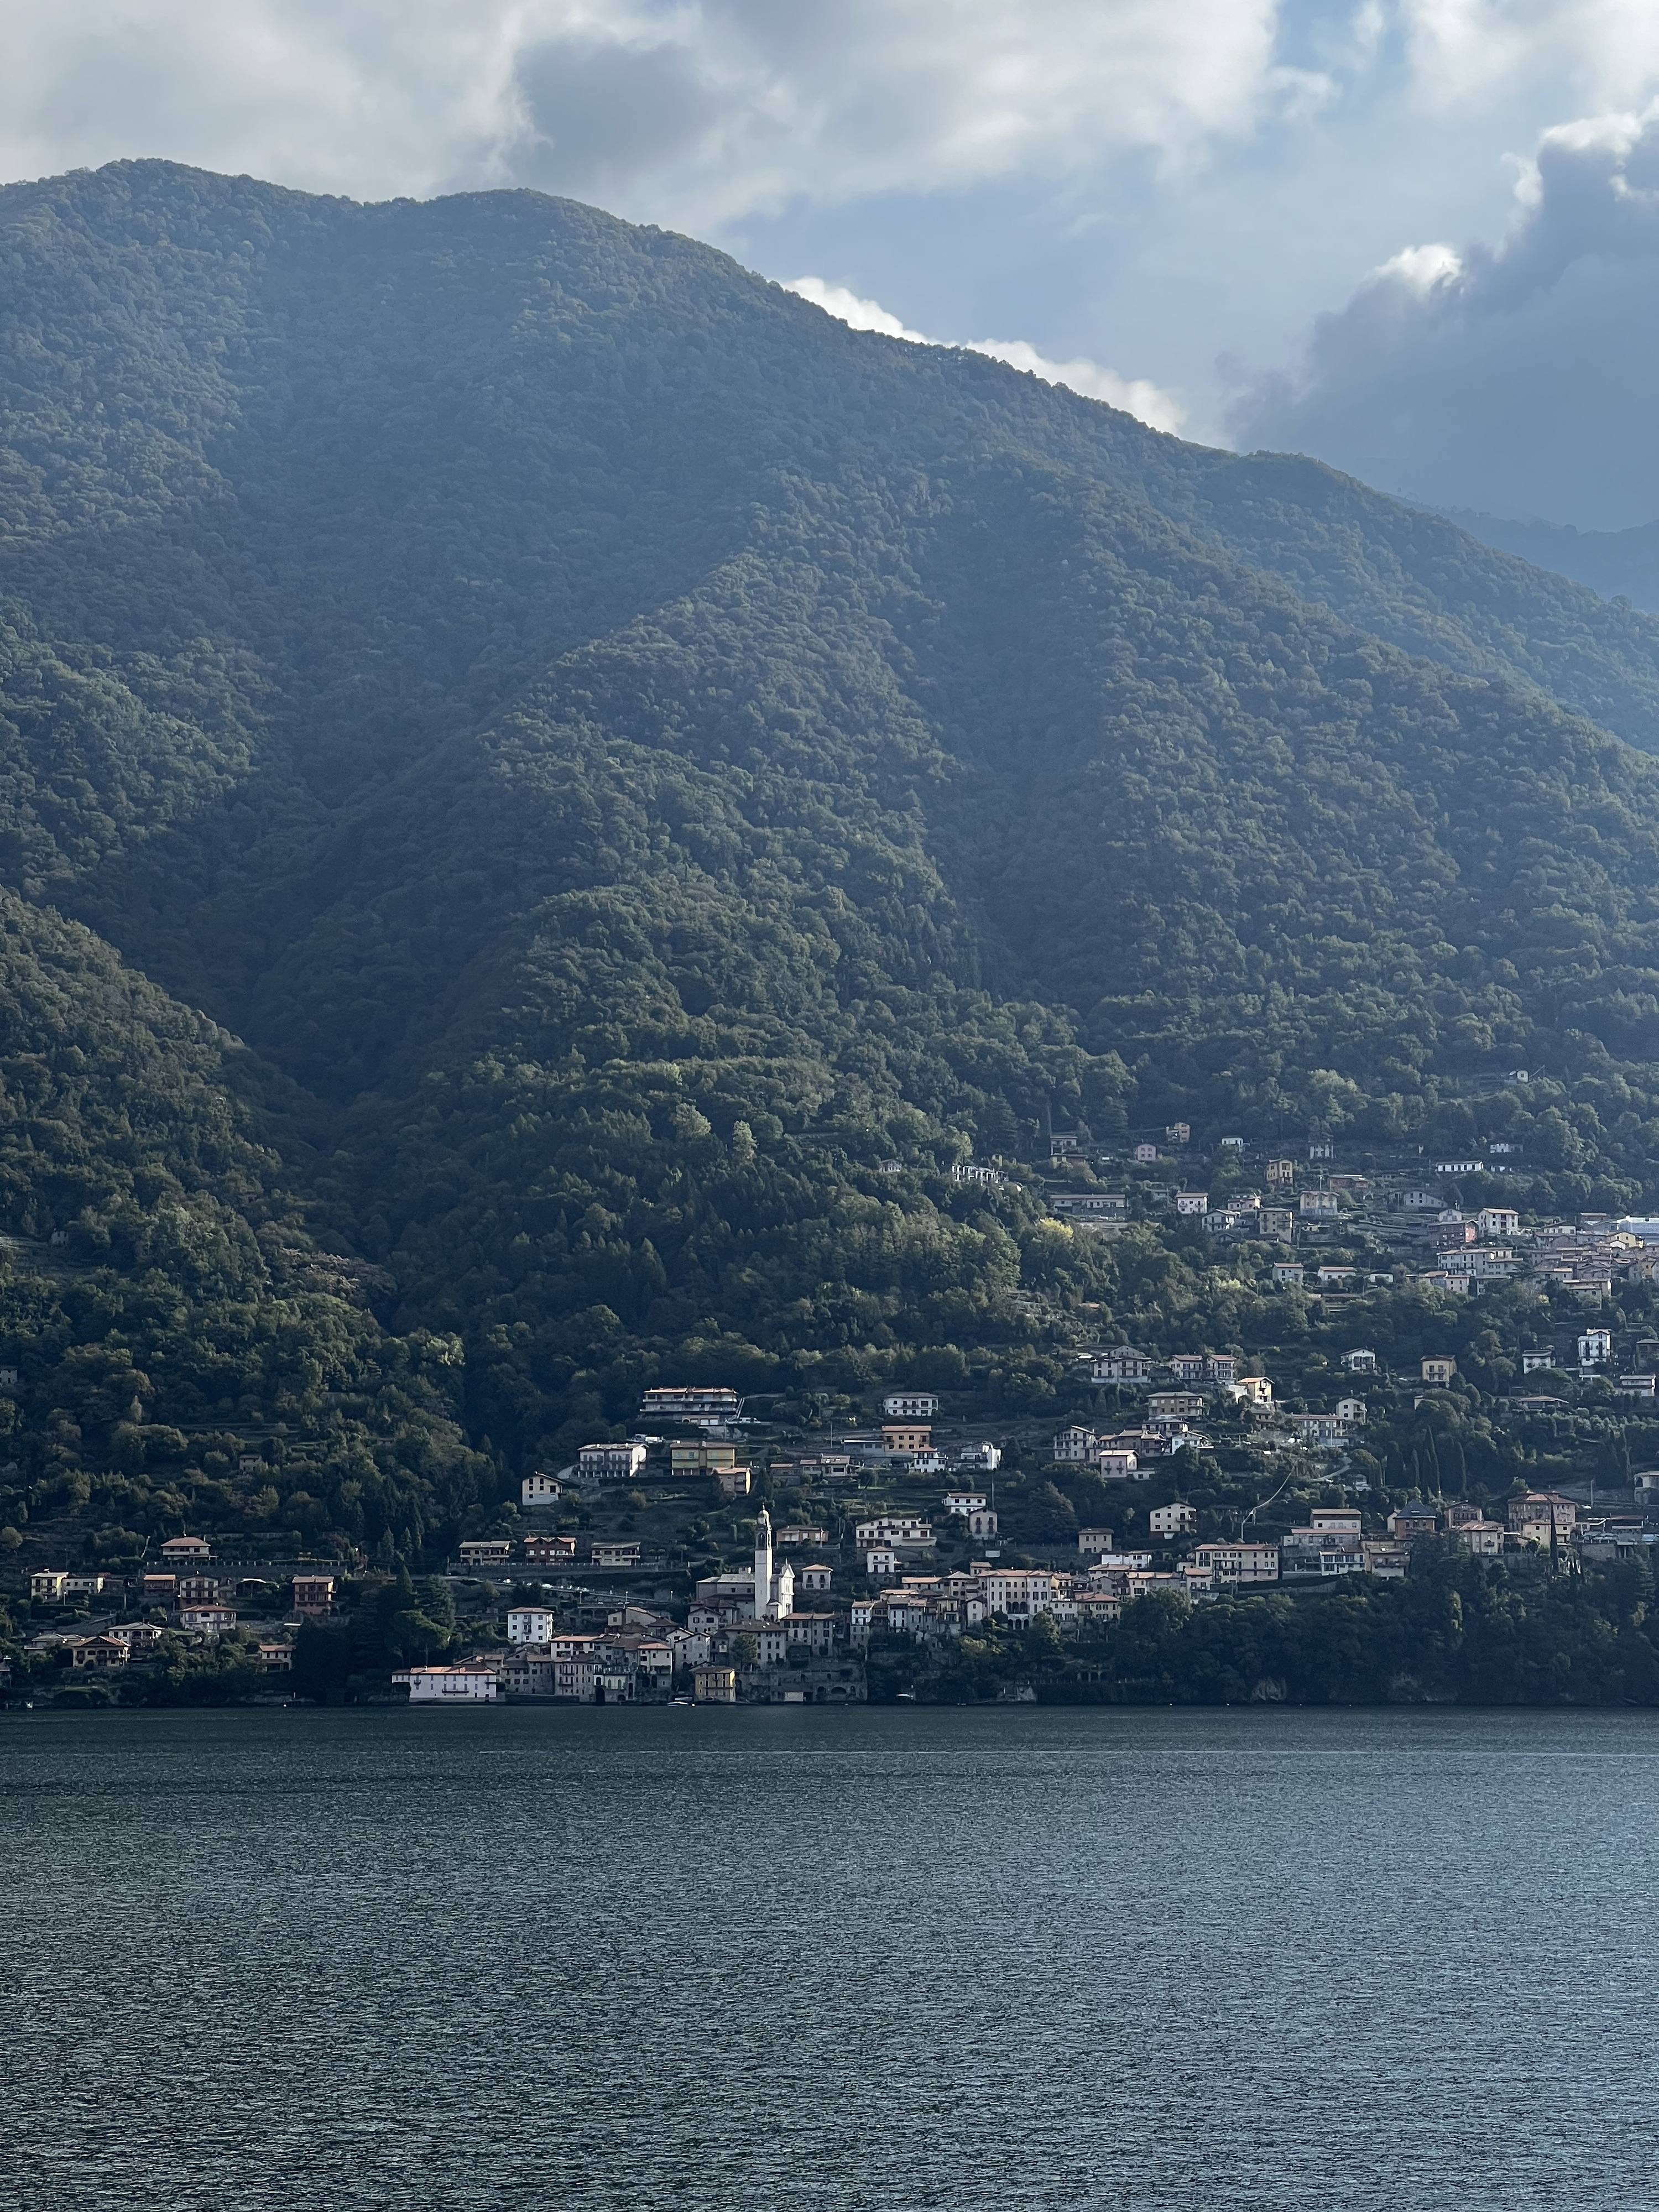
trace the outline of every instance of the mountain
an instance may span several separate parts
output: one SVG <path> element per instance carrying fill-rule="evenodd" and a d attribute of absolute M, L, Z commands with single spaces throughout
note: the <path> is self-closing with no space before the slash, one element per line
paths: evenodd
<path fill-rule="evenodd" d="M 1036 1310 L 1092 1302 L 1125 1322 L 1231 1295 L 1173 1259 L 1134 1270 L 1054 1224 L 1029 1177 L 977 1187 L 949 1175 L 968 1155 L 1028 1160 L 1079 1116 L 1109 1136 L 1187 1119 L 1198 1133 L 1460 1146 L 1503 1130 L 1558 1200 L 1626 1206 L 1652 1194 L 1659 1094 L 1659 623 L 1302 459 L 1206 453 L 983 358 L 856 333 L 697 243 L 525 191 L 368 207 L 144 161 L 0 191 L 0 865 L 20 981 L 0 1046 L 21 1067 L 46 1058 L 72 1110 L 33 1104 L 77 1176 L 25 1119 L 1 1227 L 49 1244 L 14 1261 L 15 1313 L 38 1310 L 0 1522 L 74 1498 L 112 1529 L 221 1512 L 416 1552 L 451 1540 L 585 1435 L 629 1419 L 641 1382 L 692 1366 L 790 1393 L 918 1364 L 1038 1407 L 1065 1367 Z M 176 1437 L 160 1488 L 100 1491 L 115 1430 L 77 1417 L 66 1364 L 115 1334 L 148 1378 L 138 1423 Z M 238 1345 L 222 1384 L 186 1375 L 180 1334 Z M 211 1267 L 179 1224 L 211 1215 Z"/>
<path fill-rule="evenodd" d="M 1607 599 L 1624 598 L 1649 612 L 1659 608 L 1659 522 L 1614 531 L 1580 531 L 1574 526 L 1533 520 L 1524 521 L 1459 511 L 1447 519 L 1484 543 L 1583 583 Z"/>

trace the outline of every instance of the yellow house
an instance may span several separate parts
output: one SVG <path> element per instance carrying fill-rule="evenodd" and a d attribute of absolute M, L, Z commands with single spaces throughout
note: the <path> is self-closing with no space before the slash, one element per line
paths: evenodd
<path fill-rule="evenodd" d="M 1421 1362 L 1421 1378 L 1425 1384 L 1447 1385 L 1456 1376 L 1457 1370 L 1455 1358 L 1437 1356 L 1424 1358 Z"/>
<path fill-rule="evenodd" d="M 678 1474 L 718 1468 L 732 1468 L 737 1464 L 737 1447 L 732 1443 L 712 1443 L 702 1440 L 674 1441 L 671 1445 L 671 1467 L 673 1473 Z"/>

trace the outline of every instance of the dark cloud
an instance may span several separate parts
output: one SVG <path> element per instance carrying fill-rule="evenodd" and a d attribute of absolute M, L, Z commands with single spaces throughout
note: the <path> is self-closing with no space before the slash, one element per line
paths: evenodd
<path fill-rule="evenodd" d="M 656 167 L 689 154 L 718 120 L 722 102 L 700 79 L 693 54 L 678 44 L 634 47 L 560 39 L 532 46 L 519 56 L 514 78 L 530 131 L 514 150 L 514 168 L 522 181 L 550 191 L 591 196 L 642 169 Z"/>
<path fill-rule="evenodd" d="M 1262 379 L 1237 401 L 1229 423 L 1237 443 L 1313 453 L 1392 490 L 1435 503 L 1611 528 L 1659 518 L 1659 119 L 1571 125 L 1547 135 L 1522 188 L 1515 227 L 1498 249 L 1415 248 L 1385 266 L 1340 312 L 1319 319 L 1300 374 Z"/>

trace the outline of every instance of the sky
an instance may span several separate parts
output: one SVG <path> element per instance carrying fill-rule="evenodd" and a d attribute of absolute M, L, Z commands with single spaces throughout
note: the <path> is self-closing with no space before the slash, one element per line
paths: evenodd
<path fill-rule="evenodd" d="M 851 320 L 934 342 L 974 343 L 1192 438 L 1311 453 L 1425 502 L 1608 529 L 1659 520 L 1659 0 L 0 0 L 0 179 L 24 179 L 151 155 L 367 199 L 519 184 L 564 193 L 706 239 Z"/>

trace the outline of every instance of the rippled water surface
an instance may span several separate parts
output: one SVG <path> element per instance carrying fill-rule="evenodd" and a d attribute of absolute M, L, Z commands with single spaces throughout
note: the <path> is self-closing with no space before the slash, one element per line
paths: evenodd
<path fill-rule="evenodd" d="M 540 2212 L 572 2207 L 896 2207 L 1597 2208 L 1659 2203 L 1653 1946 L 1659 1722 L 1646 1716 L 579 1709 L 0 1716 L 5 1883 L 0 2190 L 21 2212 L 372 2208 Z"/>

